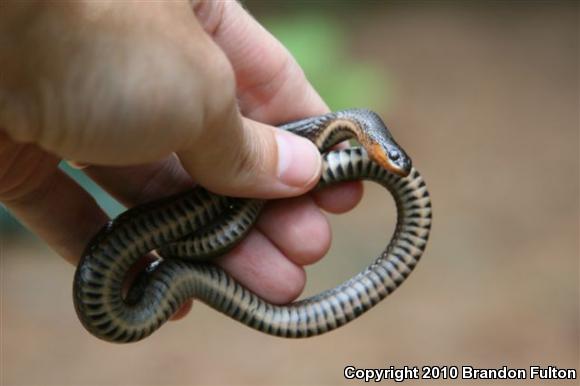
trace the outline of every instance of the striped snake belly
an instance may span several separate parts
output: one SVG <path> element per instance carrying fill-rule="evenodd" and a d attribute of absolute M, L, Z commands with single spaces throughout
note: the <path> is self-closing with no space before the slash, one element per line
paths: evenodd
<path fill-rule="evenodd" d="M 73 292 L 76 311 L 85 328 L 99 338 L 114 342 L 133 342 L 148 336 L 169 319 L 185 301 L 193 297 L 204 302 L 213 308 L 255 329 L 275 336 L 296 338 L 318 335 L 342 326 L 371 308 L 395 290 L 409 275 L 418 262 L 426 246 L 431 224 L 431 203 L 425 183 L 417 170 L 413 168 L 405 178 L 389 172 L 372 160 L 363 147 L 327 152 L 323 157 L 323 174 L 317 188 L 344 181 L 372 180 L 385 187 L 393 195 L 397 209 L 397 224 L 391 240 L 381 255 L 360 273 L 338 286 L 314 296 L 286 305 L 272 305 L 239 284 L 222 269 L 206 260 L 229 250 L 251 228 L 264 203 L 259 200 L 237 199 L 215 195 L 201 188 L 129 210 L 108 224 L 90 243 L 77 269 Z M 150 267 L 133 285 L 127 295 L 123 297 L 123 284 L 130 267 L 145 254 L 157 249 L 164 258 Z"/>

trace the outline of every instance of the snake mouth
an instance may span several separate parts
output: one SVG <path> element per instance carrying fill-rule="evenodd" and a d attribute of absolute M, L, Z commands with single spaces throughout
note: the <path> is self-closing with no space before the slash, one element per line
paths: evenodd
<path fill-rule="evenodd" d="M 385 168 L 389 171 L 393 173 L 402 177 L 406 177 L 410 174 L 411 168 L 411 164 L 409 163 L 408 162 L 408 166 L 404 166 L 394 165 L 394 167 L 389 168 Z"/>

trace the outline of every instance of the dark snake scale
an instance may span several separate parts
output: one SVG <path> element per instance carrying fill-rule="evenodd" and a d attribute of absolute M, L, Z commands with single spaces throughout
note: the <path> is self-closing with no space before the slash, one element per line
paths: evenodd
<path fill-rule="evenodd" d="M 404 282 L 419 261 L 427 243 L 431 224 L 431 203 L 425 183 L 406 154 L 396 143 L 380 118 L 372 111 L 352 109 L 294 122 L 279 127 L 312 140 L 323 153 L 323 173 L 317 189 L 343 181 L 372 180 L 385 187 L 393 195 L 397 209 L 397 224 L 389 244 L 377 259 L 356 276 L 336 287 L 309 298 L 286 305 L 272 305 L 239 284 L 223 270 L 209 261 L 231 249 L 251 228 L 263 206 L 263 201 L 219 196 L 200 188 L 130 209 L 107 224 L 88 245 L 75 274 L 73 294 L 76 311 L 85 328 L 98 338 L 114 342 L 132 342 L 145 338 L 156 330 L 176 312 L 184 302 L 193 297 L 250 327 L 271 335 L 293 338 L 314 336 L 333 330 L 353 320 L 385 298 Z M 144 255 L 155 250 L 164 258 L 149 266 L 135 281 L 125 297 L 122 288 L 128 271 Z M 353 136 L 364 147 L 327 151 L 336 144 Z"/>

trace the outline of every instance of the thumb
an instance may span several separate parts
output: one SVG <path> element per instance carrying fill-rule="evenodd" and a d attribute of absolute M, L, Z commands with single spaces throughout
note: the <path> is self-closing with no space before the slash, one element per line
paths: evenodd
<path fill-rule="evenodd" d="M 241 117 L 236 107 L 232 107 L 229 114 L 220 114 L 213 122 L 209 122 L 192 145 L 177 153 L 184 167 L 198 183 L 213 192 L 230 196 L 264 198 L 274 198 L 298 195 L 310 190 L 317 182 L 321 172 L 321 158 L 318 150 L 313 143 L 306 139 L 280 129 Z"/>

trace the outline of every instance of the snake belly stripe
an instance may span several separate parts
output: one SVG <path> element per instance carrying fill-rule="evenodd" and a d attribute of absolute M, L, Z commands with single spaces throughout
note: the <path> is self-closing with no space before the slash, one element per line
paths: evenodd
<path fill-rule="evenodd" d="M 90 244 L 76 272 L 73 291 L 76 311 L 85 328 L 99 338 L 114 342 L 130 342 L 140 340 L 154 332 L 173 315 L 186 300 L 193 297 L 236 320 L 264 333 L 282 337 L 297 338 L 318 335 L 342 326 L 371 308 L 395 290 L 409 275 L 419 261 L 426 246 L 431 225 L 431 203 L 425 183 L 417 170 L 412 167 L 405 177 L 390 172 L 372 160 L 364 148 L 351 148 L 323 154 L 323 173 L 318 188 L 339 182 L 364 179 L 374 181 L 385 187 L 393 195 L 397 209 L 397 225 L 387 248 L 371 265 L 349 280 L 336 287 L 309 298 L 286 305 L 272 305 L 243 287 L 218 266 L 202 261 L 225 252 L 232 246 L 232 238 L 241 238 L 250 229 L 262 206 L 262 201 L 229 198 L 215 195 L 200 188 L 127 211 L 105 227 Z M 179 258 L 166 258 L 154 264 L 138 278 L 124 298 L 122 289 L 127 271 L 138 258 L 157 247 L 163 256 L 183 256 Z M 191 254 L 196 255 L 188 261 L 185 257 Z"/>

